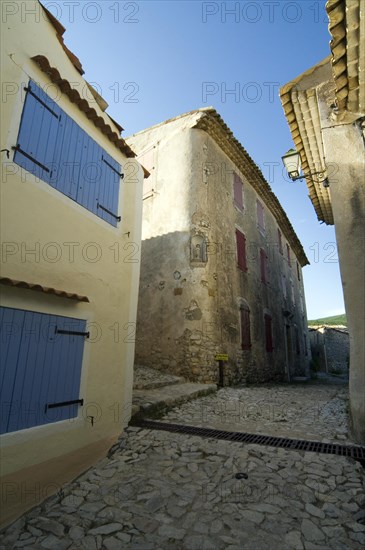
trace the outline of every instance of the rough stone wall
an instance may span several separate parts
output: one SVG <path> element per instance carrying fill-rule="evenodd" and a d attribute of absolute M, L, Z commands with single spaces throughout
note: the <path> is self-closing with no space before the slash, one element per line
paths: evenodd
<path fill-rule="evenodd" d="M 310 330 L 310 340 L 313 357 L 317 357 L 319 360 L 321 370 L 331 373 L 348 373 L 349 369 L 349 363 L 350 347 L 349 334 L 347 330 L 333 327 L 318 327 L 320 328 Z"/>
<path fill-rule="evenodd" d="M 276 221 L 270 211 L 265 207 L 266 232 L 262 236 L 257 225 L 256 203 L 257 195 L 239 171 L 204 130 L 191 129 L 184 118 L 133 136 L 128 141 L 138 153 L 153 148 L 153 165 L 145 167 L 152 171 L 152 179 L 144 202 L 141 273 L 135 362 L 184 376 L 188 379 L 203 382 L 218 382 L 218 365 L 214 358 L 216 353 L 228 353 L 229 360 L 224 367 L 225 384 L 232 384 L 284 380 L 296 375 L 308 374 L 309 356 L 309 339 L 307 335 L 304 293 L 300 267 L 300 281 L 297 276 L 296 259 L 291 252 L 291 268 L 286 259 L 286 242 L 283 235 L 283 254 L 279 252 Z M 250 309 L 252 349 L 244 351 L 241 345 L 240 308 L 244 304 Z M 247 272 L 237 268 L 236 247 L 236 228 L 246 235 Z M 243 180 L 244 208 L 243 213 L 234 205 L 233 194 L 234 172 Z M 265 350 L 264 312 L 271 312 L 273 328 L 273 353 Z M 259 253 L 261 247 L 267 251 L 269 270 L 269 284 L 261 283 Z M 286 278 L 287 290 L 285 299 L 283 292 L 282 273 Z M 286 322 L 289 326 L 290 342 L 286 344 Z M 298 331 L 298 348 L 295 339 L 295 325 Z M 293 280 L 293 292 L 289 281 Z"/>

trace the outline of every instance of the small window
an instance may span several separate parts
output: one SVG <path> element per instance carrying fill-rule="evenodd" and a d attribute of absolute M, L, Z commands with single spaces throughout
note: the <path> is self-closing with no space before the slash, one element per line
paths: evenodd
<path fill-rule="evenodd" d="M 247 271 L 246 247 L 246 239 L 244 234 L 242 233 L 237 229 L 236 230 L 236 235 L 237 257 L 237 264 L 239 268 L 243 271 Z"/>
<path fill-rule="evenodd" d="M 291 267 L 291 253 L 289 244 L 287 242 L 286 246 L 287 252 L 287 259 L 289 267 Z"/>
<path fill-rule="evenodd" d="M 283 256 L 283 251 L 282 238 L 282 234 L 279 228 L 278 229 L 278 243 L 279 251 Z"/>
<path fill-rule="evenodd" d="M 270 314 L 266 314 L 264 315 L 265 335 L 265 340 L 266 350 L 267 352 L 271 352 L 273 351 L 273 347 L 272 326 L 272 318 Z"/>
<path fill-rule="evenodd" d="M 235 206 L 240 210 L 243 211 L 244 208 L 243 203 L 243 183 L 239 176 L 235 173 L 234 174 L 234 181 L 233 185 L 234 195 L 234 202 Z"/>
<path fill-rule="evenodd" d="M 250 322 L 250 310 L 246 307 L 241 307 L 240 311 L 241 323 L 241 342 L 242 350 L 250 350 L 251 348 Z"/>
<path fill-rule="evenodd" d="M 260 248 L 260 265 L 261 279 L 262 283 L 266 284 L 269 282 L 268 273 L 268 257 L 264 249 Z"/>
<path fill-rule="evenodd" d="M 265 233 L 265 222 L 264 207 L 260 201 L 258 200 L 256 201 L 257 209 L 257 222 L 259 230 L 263 233 Z"/>

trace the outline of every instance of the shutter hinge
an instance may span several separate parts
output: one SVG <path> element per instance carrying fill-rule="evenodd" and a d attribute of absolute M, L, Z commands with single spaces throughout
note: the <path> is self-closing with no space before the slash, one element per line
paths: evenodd
<path fill-rule="evenodd" d="M 60 117 L 43 101 L 35 94 L 30 87 L 24 87 L 24 90 L 31 94 L 38 102 L 42 104 L 42 106 L 46 108 L 55 118 L 59 119 Z"/>
<path fill-rule="evenodd" d="M 114 171 L 119 177 L 123 179 L 124 178 L 124 174 L 119 172 L 118 171 L 115 167 L 113 167 L 102 155 L 102 161 Z"/>
<path fill-rule="evenodd" d="M 97 203 L 97 208 L 99 208 L 112 216 L 118 221 L 120 222 L 121 220 L 121 216 L 118 216 L 116 215 L 108 209 L 99 203 Z"/>
<path fill-rule="evenodd" d="M 12 147 L 12 151 L 13 150 L 18 152 L 27 158 L 40 167 L 45 171 L 48 173 L 51 171 L 44 165 L 35 159 L 30 155 L 21 149 L 20 145 L 18 143 L 17 145 Z"/>
<path fill-rule="evenodd" d="M 80 404 L 78 405 L 83 406 L 84 399 L 77 399 L 77 400 L 73 400 L 61 402 L 53 403 L 49 403 L 45 405 L 45 413 L 46 413 L 48 409 L 73 405 L 76 404 Z"/>
<path fill-rule="evenodd" d="M 72 335 L 79 336 L 83 336 L 87 338 L 91 337 L 90 336 L 90 332 L 74 331 L 59 329 L 56 325 L 55 332 L 57 334 Z"/>

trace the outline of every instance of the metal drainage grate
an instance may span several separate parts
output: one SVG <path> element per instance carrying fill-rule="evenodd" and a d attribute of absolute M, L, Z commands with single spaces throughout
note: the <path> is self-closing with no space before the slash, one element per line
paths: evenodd
<path fill-rule="evenodd" d="M 350 457 L 358 461 L 365 467 L 365 447 L 344 445 L 327 443 L 270 436 L 237 432 L 224 431 L 215 429 L 205 428 L 186 425 L 173 424 L 151 420 L 141 419 L 133 422 L 133 425 L 143 428 L 159 430 L 191 435 L 195 435 L 209 438 L 256 444 L 283 448 L 291 450 L 299 450 Z"/>

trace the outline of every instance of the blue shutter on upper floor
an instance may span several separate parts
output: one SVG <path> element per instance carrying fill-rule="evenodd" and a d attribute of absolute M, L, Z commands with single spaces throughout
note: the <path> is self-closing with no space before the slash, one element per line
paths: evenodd
<path fill-rule="evenodd" d="M 104 151 L 102 151 L 101 168 L 101 184 L 99 188 L 97 207 L 97 215 L 112 225 L 117 226 L 117 222 L 120 221 L 120 217 L 118 213 L 118 203 L 120 182 L 120 178 L 122 177 L 120 165 L 109 155 Z"/>
<path fill-rule="evenodd" d="M 14 160 L 19 165 L 48 183 L 61 192 L 111 225 L 116 226 L 120 218 L 118 211 L 118 203 L 121 172 L 121 166 L 69 116 L 31 80 L 28 86 L 20 127 Z"/>
<path fill-rule="evenodd" d="M 0 390 L 2 411 L 1 418 L 1 434 L 76 417 L 78 412 L 81 371 L 84 343 L 85 320 L 76 319 L 8 308 L 0 308 L 1 318 L 1 340 L 3 351 L 1 365 L 1 383 Z"/>
<path fill-rule="evenodd" d="M 61 110 L 55 102 L 37 86 L 34 82 L 30 81 L 28 85 L 17 141 L 15 149 L 14 162 L 26 170 L 50 184 L 52 177 L 53 162 L 55 145 L 60 126 Z"/>

